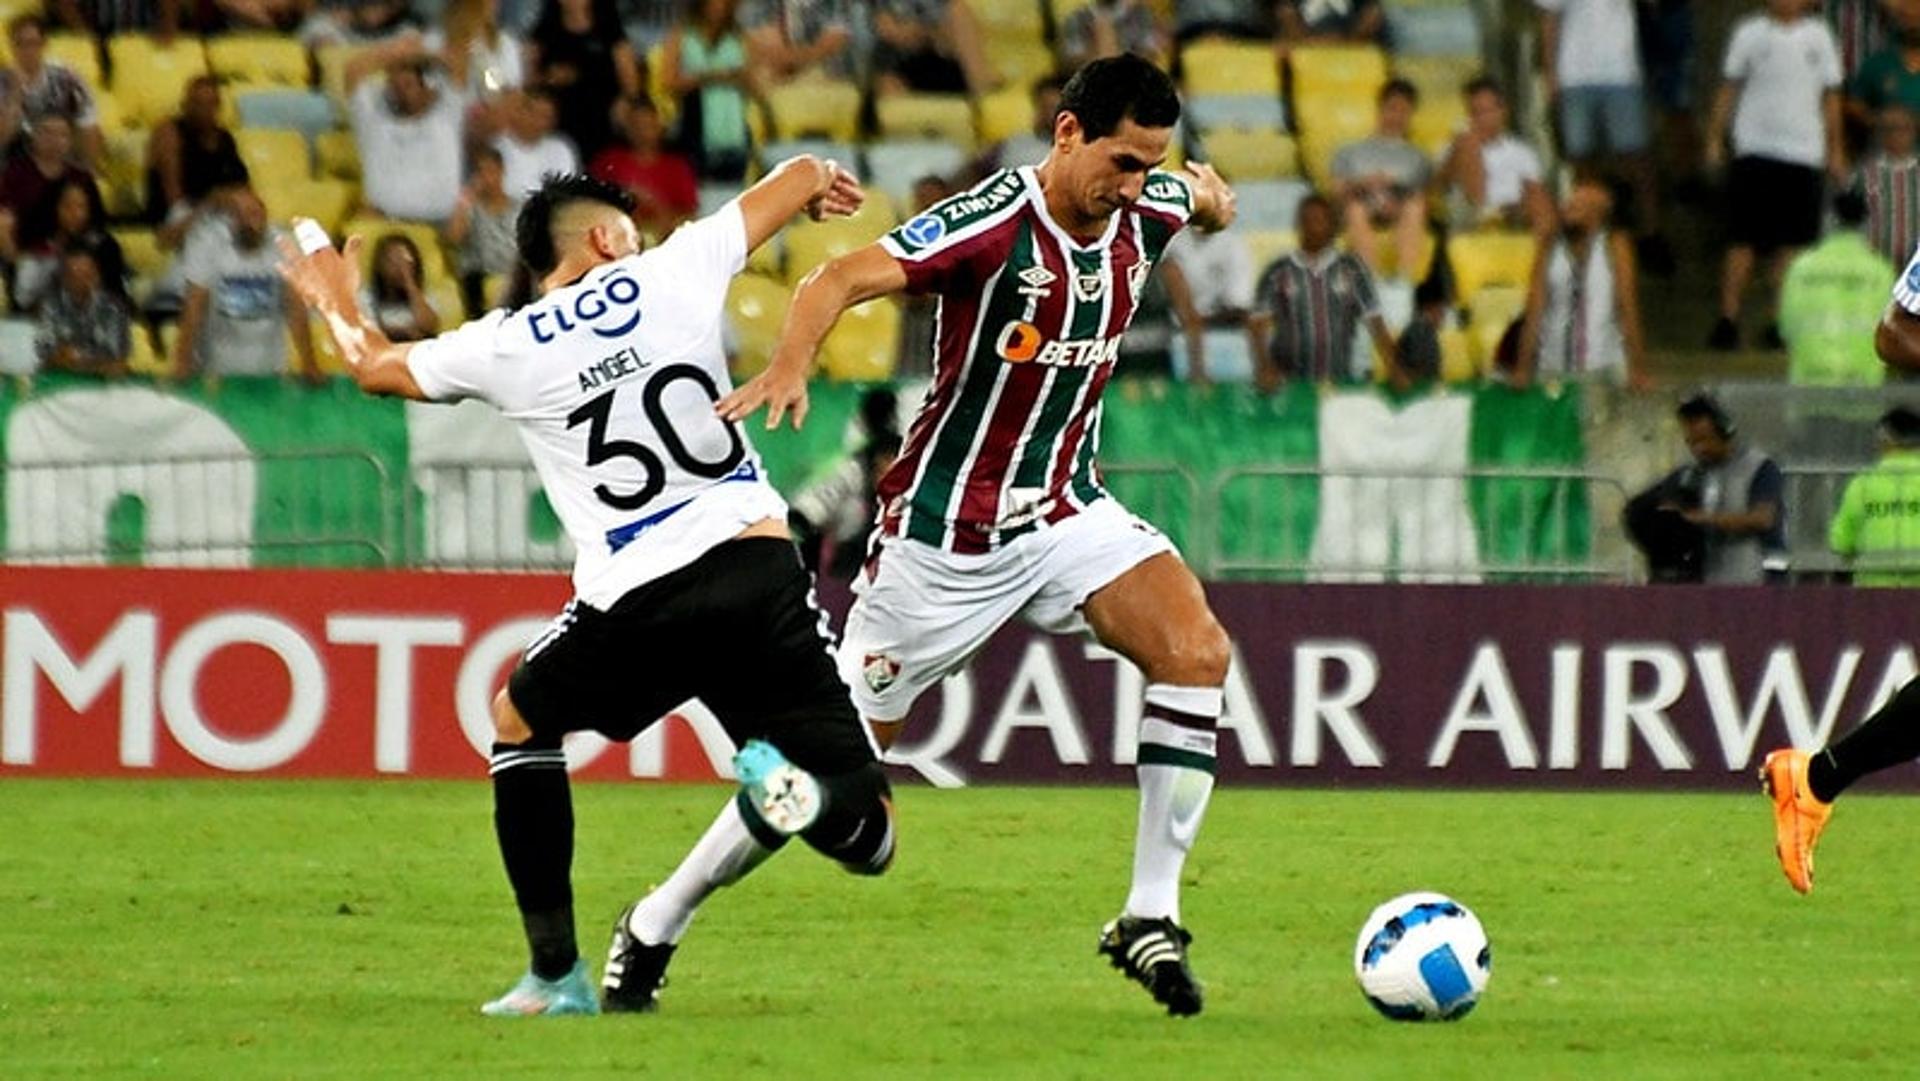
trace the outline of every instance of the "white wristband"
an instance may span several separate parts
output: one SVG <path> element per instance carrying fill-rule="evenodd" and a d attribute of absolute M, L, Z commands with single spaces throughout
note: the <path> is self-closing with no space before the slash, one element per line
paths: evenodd
<path fill-rule="evenodd" d="M 325 229 L 315 221 L 309 218 L 298 218 L 292 221 L 294 236 L 303 254 L 311 255 L 331 246 L 331 241 Z"/>

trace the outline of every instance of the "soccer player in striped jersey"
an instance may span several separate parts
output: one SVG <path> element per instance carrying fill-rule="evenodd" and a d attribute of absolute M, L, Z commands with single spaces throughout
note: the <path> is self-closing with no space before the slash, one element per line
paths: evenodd
<path fill-rule="evenodd" d="M 799 212 L 851 214 L 863 199 L 857 181 L 833 164 L 802 156 L 786 162 L 712 216 L 682 226 L 661 246 L 641 253 L 629 193 L 581 175 L 549 175 L 525 203 L 516 225 L 518 252 L 539 296 L 512 311 L 495 311 L 427 342 L 390 343 L 358 305 L 355 241 L 337 253 L 304 221 L 302 249 L 287 248 L 284 272 L 302 297 L 321 314 L 362 390 L 426 401 L 483 400 L 514 421 L 556 512 L 576 548 L 575 599 L 526 650 L 493 706 L 495 737 L 491 759 L 496 835 L 532 955 L 526 975 L 482 1011 L 497 1016 L 651 1010 L 677 944 L 705 896 L 744 877 L 794 835 L 857 874 L 884 872 L 895 850 L 888 787 L 872 742 L 830 657 L 825 625 L 786 527 L 787 510 L 737 424 L 720 423 L 712 408 L 729 381 L 721 342 L 727 284 L 752 252 Z M 734 764 L 742 786 L 676 872 L 617 919 L 598 1002 L 576 944 L 570 875 L 574 824 L 562 737 L 587 729 L 624 742 L 691 697 L 700 697 L 742 749 Z"/>
<path fill-rule="evenodd" d="M 1189 223 L 1218 230 L 1234 217 L 1233 194 L 1209 167 L 1161 171 L 1180 106 L 1169 77 L 1142 58 L 1123 56 L 1089 63 L 1065 87 L 1048 158 L 1038 166 L 1005 170 L 914 218 L 876 243 L 817 269 L 798 289 L 769 370 L 718 403 L 722 416 L 737 420 L 765 405 L 770 426 L 806 415 L 806 376 L 827 330 L 847 306 L 906 291 L 938 296 L 935 377 L 896 461 L 879 485 L 879 538 L 860 580 L 840 653 L 840 668 L 883 745 L 894 741 L 917 695 L 963 665 L 998 627 L 1016 617 L 1056 634 L 1087 631 L 1142 669 L 1148 682 L 1138 744 L 1140 811 L 1131 889 L 1122 912 L 1101 934 L 1100 951 L 1177 1016 L 1199 1012 L 1203 995 L 1187 964 L 1188 934 L 1178 916 L 1178 878 L 1212 790 L 1217 725 L 1231 647 L 1198 582 L 1163 535 L 1128 512 L 1103 489 L 1096 463 L 1101 397 L 1148 274 L 1173 237 Z"/>

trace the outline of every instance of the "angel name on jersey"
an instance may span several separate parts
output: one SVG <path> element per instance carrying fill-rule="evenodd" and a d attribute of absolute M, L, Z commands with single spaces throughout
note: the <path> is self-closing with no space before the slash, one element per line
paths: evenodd
<path fill-rule="evenodd" d="M 576 372 L 580 390 L 584 392 L 595 390 L 649 369 L 653 362 L 640 356 L 634 348 L 628 347 L 619 350 L 581 368 Z"/>

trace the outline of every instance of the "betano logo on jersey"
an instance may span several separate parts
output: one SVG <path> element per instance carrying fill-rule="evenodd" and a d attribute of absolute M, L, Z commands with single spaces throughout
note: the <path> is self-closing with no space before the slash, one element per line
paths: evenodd
<path fill-rule="evenodd" d="M 1043 365 L 1065 367 L 1091 367 L 1116 361 L 1119 354 L 1120 340 L 1119 336 L 1097 339 L 1061 341 L 1047 340 L 1038 328 L 1029 322 L 1017 321 L 1006 324 L 998 335 L 995 346 L 997 354 L 1010 363 L 1035 363 Z"/>
<path fill-rule="evenodd" d="M 638 282 L 622 270 L 617 270 L 598 282 L 575 290 L 564 290 L 550 303 L 530 307 L 527 314 L 529 329 L 538 343 L 545 344 L 555 341 L 561 335 L 583 327 L 601 338 L 611 339 L 625 336 L 637 326 L 643 314 L 638 303 L 641 291 Z M 558 331 L 547 328 L 549 319 Z"/>

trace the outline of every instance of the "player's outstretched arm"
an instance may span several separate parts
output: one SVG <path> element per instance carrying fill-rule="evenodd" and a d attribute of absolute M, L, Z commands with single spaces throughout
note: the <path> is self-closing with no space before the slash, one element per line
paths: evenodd
<path fill-rule="evenodd" d="M 1920 372 L 1920 317 L 1908 312 L 1898 302 L 1889 304 L 1876 327 L 1875 344 L 1877 354 L 1884 363 L 1907 372 Z"/>
<path fill-rule="evenodd" d="M 746 226 L 748 251 L 756 250 L 803 210 L 816 220 L 831 216 L 847 216 L 857 212 L 866 197 L 857 179 L 837 163 L 810 155 L 800 155 L 783 162 L 740 196 L 739 205 Z"/>
<path fill-rule="evenodd" d="M 361 237 L 349 237 L 344 253 L 327 244 L 318 226 L 306 219 L 295 219 L 295 233 L 303 239 L 281 238 L 281 273 L 301 301 L 320 315 L 356 384 L 366 393 L 392 395 L 418 400 L 428 399 L 413 377 L 406 359 L 412 343 L 394 343 L 361 312 L 357 297 L 359 289 L 358 255 Z"/>
<path fill-rule="evenodd" d="M 1189 162 L 1183 167 L 1193 194 L 1194 205 L 1191 220 L 1194 225 L 1205 231 L 1214 232 L 1225 228 L 1231 224 L 1237 214 L 1236 197 L 1231 188 L 1210 165 L 1198 162 Z"/>
<path fill-rule="evenodd" d="M 824 264 L 808 274 L 796 290 L 768 369 L 717 402 L 715 411 L 729 422 L 745 419 L 764 405 L 768 410 L 766 426 L 771 431 L 789 413 L 795 430 L 801 427 L 808 409 L 807 380 L 820 345 L 841 313 L 858 303 L 903 291 L 908 284 L 906 272 L 892 255 L 875 243 Z"/>

